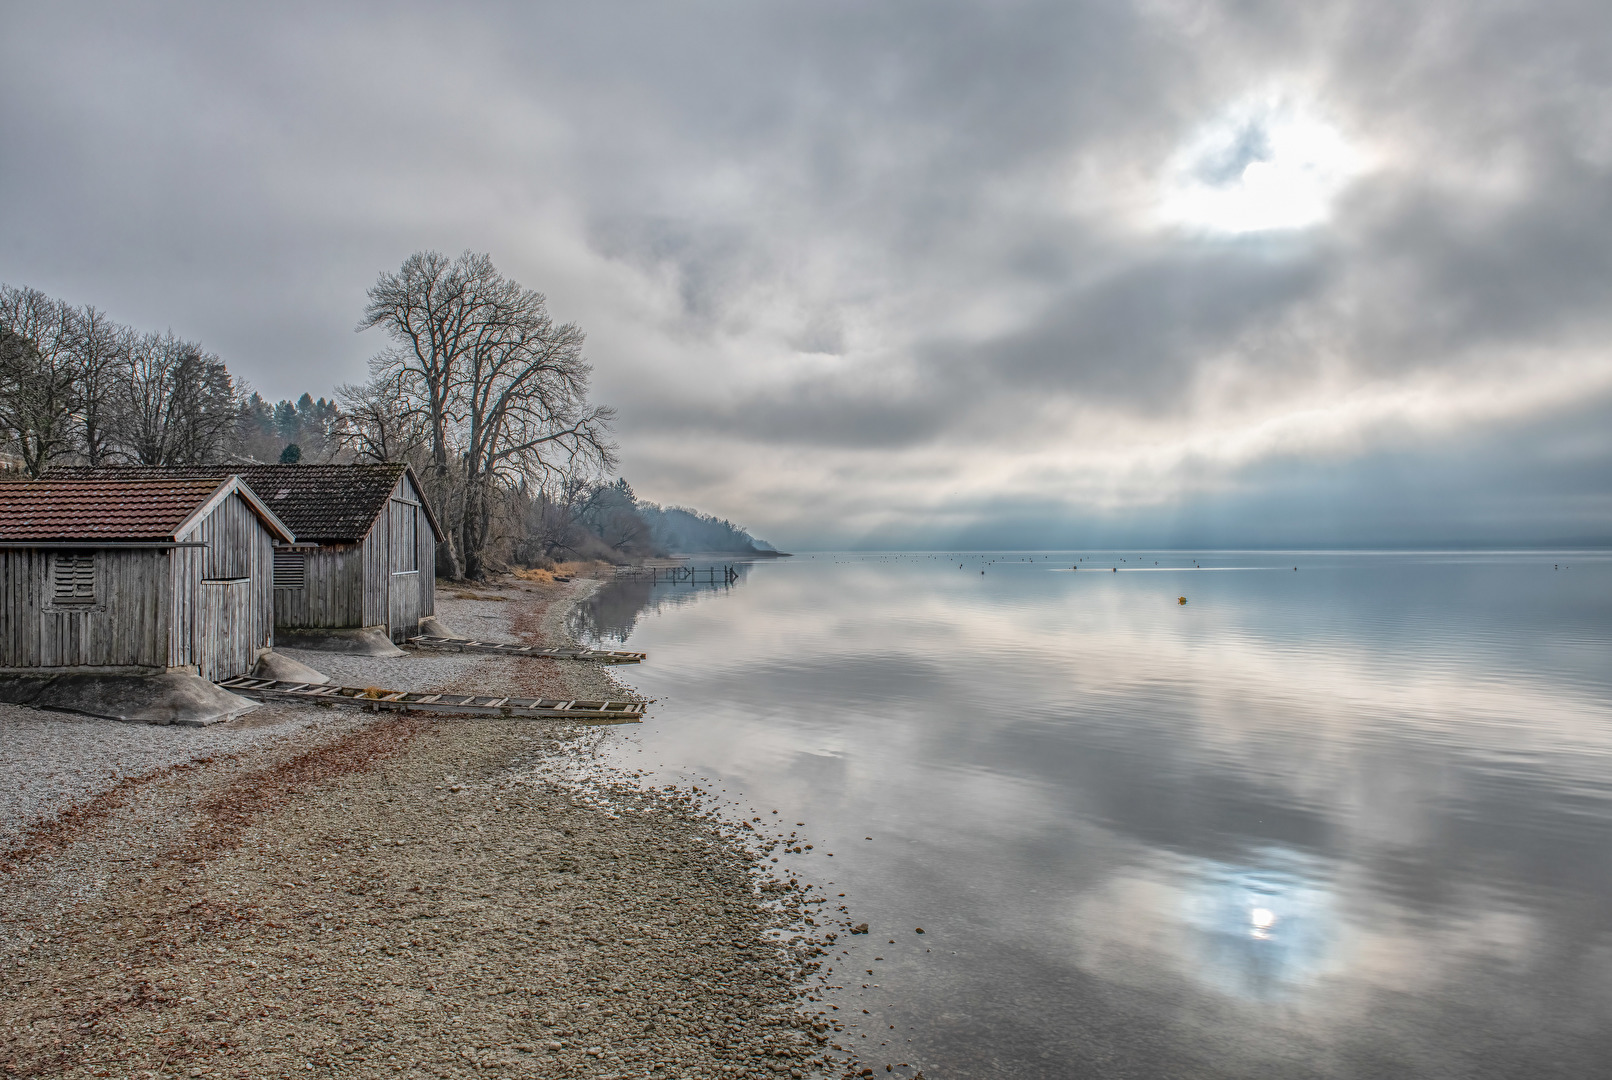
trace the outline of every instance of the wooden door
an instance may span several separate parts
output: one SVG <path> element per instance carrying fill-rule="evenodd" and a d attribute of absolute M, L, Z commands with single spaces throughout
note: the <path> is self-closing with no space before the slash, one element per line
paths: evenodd
<path fill-rule="evenodd" d="M 390 505 L 390 533 L 388 619 L 389 632 L 394 641 L 400 642 L 417 633 L 421 612 L 421 573 L 419 563 L 419 505 L 411 501 L 393 498 Z"/>
<path fill-rule="evenodd" d="M 251 578 L 234 579 L 206 579 L 202 581 L 194 654 L 203 677 L 215 681 L 249 673 L 255 662 L 257 645 L 252 618 L 252 599 Z"/>

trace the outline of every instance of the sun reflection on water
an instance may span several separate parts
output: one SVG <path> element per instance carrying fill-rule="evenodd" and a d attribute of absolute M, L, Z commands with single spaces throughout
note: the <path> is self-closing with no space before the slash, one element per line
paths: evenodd
<path fill-rule="evenodd" d="M 1314 860 L 1285 848 L 1255 851 L 1245 866 L 1200 859 L 1186 879 L 1182 917 L 1195 946 L 1199 978 L 1223 991 L 1249 997 L 1267 998 L 1291 992 L 1313 981 L 1333 960 L 1337 933 L 1334 897 Z"/>

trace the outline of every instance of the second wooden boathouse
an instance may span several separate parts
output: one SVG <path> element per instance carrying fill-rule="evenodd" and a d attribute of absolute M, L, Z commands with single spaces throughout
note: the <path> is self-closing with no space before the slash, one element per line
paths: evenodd
<path fill-rule="evenodd" d="M 298 535 L 298 546 L 277 551 L 274 576 L 276 626 L 288 630 L 380 629 L 396 644 L 418 634 L 421 620 L 434 614 L 436 545 L 445 537 L 411 467 L 400 463 L 333 465 L 273 465 L 242 467 L 239 472 Z"/>

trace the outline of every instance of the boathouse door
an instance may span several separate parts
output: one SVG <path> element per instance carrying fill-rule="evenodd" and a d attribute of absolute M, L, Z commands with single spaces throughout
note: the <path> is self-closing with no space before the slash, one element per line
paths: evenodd
<path fill-rule="evenodd" d="M 419 504 L 411 500 L 393 498 L 390 503 L 390 518 L 388 623 L 391 637 L 400 642 L 416 634 L 421 616 L 421 572 L 419 562 Z"/>
<path fill-rule="evenodd" d="M 256 645 L 252 612 L 253 587 L 251 578 L 205 579 L 201 582 L 200 602 L 197 617 L 195 656 L 202 676 L 212 682 L 250 672 L 256 659 Z"/>

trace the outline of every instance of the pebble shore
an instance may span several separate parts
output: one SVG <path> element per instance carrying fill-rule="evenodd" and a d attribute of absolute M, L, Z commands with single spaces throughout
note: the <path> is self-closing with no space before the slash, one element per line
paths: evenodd
<path fill-rule="evenodd" d="M 535 721 L 375 714 L 298 704 L 274 704 L 212 729 L 144 728 L 0 705 L 0 990 L 0 1076 L 195 1077 L 806 1077 L 853 1071 L 829 1046 L 835 1025 L 803 1011 L 802 989 L 823 954 L 824 898 L 799 883 L 766 880 L 741 827 L 716 821 L 689 795 L 648 791 L 590 766 L 597 729 Z M 293 653 L 347 684 L 570 697 L 624 696 L 627 692 L 595 665 L 453 654 L 384 659 Z M 532 587 L 515 582 L 444 595 L 438 615 L 463 633 L 560 643 L 568 607 L 595 583 Z"/>

